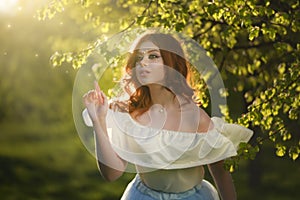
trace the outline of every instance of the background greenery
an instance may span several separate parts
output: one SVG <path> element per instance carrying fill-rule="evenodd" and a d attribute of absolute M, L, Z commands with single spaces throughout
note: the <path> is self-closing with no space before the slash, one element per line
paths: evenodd
<path fill-rule="evenodd" d="M 126 174 L 119 180 L 113 183 L 104 182 L 97 170 L 96 162 L 82 144 L 76 132 L 73 121 L 71 104 L 73 83 L 77 70 L 84 61 L 89 49 L 97 42 L 127 27 L 144 26 L 161 26 L 182 32 L 192 37 L 208 50 L 219 67 L 228 90 L 228 101 L 229 107 L 228 120 L 232 120 L 251 127 L 256 132 L 255 139 L 251 143 L 253 147 L 260 147 L 254 160 L 240 160 L 238 169 L 233 174 L 239 198 L 243 200 L 252 199 L 288 200 L 298 198 L 300 185 L 299 151 L 299 74 L 299 1 L 246 1 L 222 1 L 218 2 L 196 1 L 137 1 L 70 1 L 34 1 L 24 0 L 11 7 L 0 5 L 0 42 L 0 195 L 1 199 L 118 199 L 133 174 Z M 241 154 L 240 158 L 249 157 L 246 150 L 254 150 L 248 146 Z M 269 111 L 278 111 L 277 115 Z"/>

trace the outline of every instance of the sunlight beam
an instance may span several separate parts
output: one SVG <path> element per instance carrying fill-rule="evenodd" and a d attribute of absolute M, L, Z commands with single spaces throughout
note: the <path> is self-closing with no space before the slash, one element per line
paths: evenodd
<path fill-rule="evenodd" d="M 3 13 L 8 13 L 12 12 L 12 9 L 14 9 L 18 3 L 19 0 L 0 0 L 0 12 Z"/>

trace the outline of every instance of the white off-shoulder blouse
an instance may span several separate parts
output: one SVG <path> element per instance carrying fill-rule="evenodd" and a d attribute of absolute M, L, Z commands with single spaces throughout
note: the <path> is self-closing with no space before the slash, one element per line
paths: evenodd
<path fill-rule="evenodd" d="M 107 128 L 110 141 L 113 148 L 118 155 L 123 159 L 135 165 L 148 169 L 176 169 L 187 168 L 209 164 L 237 155 L 237 151 L 238 147 L 241 142 L 248 142 L 254 131 L 239 125 L 226 123 L 220 118 L 215 117 L 211 118 L 214 125 L 214 128 L 205 133 L 199 133 L 181 132 L 162 129 L 157 129 L 141 125 L 134 120 L 132 118 L 128 113 L 116 112 L 109 110 L 107 117 Z"/>
<path fill-rule="evenodd" d="M 129 113 L 115 112 L 109 109 L 106 120 L 108 136 L 113 149 L 120 157 L 130 163 L 134 166 L 131 170 L 140 174 L 146 184 L 150 187 L 154 189 L 166 192 L 178 192 L 185 191 L 200 183 L 204 176 L 204 171 L 202 166 L 208 164 L 216 162 L 237 155 L 237 151 L 238 147 L 241 142 L 248 142 L 253 135 L 253 131 L 240 125 L 227 123 L 220 118 L 215 117 L 211 118 L 214 125 L 212 129 L 204 133 L 199 133 L 183 132 L 161 129 L 157 129 L 139 124 L 131 117 Z M 88 126 L 92 126 L 91 121 L 84 120 Z"/>

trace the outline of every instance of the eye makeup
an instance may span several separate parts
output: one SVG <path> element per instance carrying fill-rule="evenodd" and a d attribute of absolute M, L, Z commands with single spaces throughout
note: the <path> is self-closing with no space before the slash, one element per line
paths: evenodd
<path fill-rule="evenodd" d="M 160 51 L 157 49 L 149 49 L 151 50 L 139 51 L 136 58 L 136 62 L 141 62 L 144 58 L 146 55 L 147 60 L 154 61 L 160 58 L 161 58 Z"/>

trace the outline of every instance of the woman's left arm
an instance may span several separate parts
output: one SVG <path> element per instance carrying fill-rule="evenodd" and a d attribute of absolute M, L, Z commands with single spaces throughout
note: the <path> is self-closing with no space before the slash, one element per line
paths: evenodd
<path fill-rule="evenodd" d="M 237 198 L 235 188 L 230 172 L 224 169 L 224 161 L 218 161 L 220 162 L 213 163 L 208 165 L 209 170 L 213 178 L 220 195 L 222 200 L 236 200 Z"/>
<path fill-rule="evenodd" d="M 216 185 L 222 200 L 236 200 L 237 198 L 236 194 L 235 189 L 231 175 L 228 171 L 225 170 L 223 165 L 225 161 L 221 161 L 207 165 L 211 174 L 214 179 Z M 199 133 L 204 132 L 206 132 L 212 129 L 213 129 L 213 124 L 210 118 L 207 114 L 203 109 L 199 108 L 200 119 L 199 122 L 198 131 Z"/>

